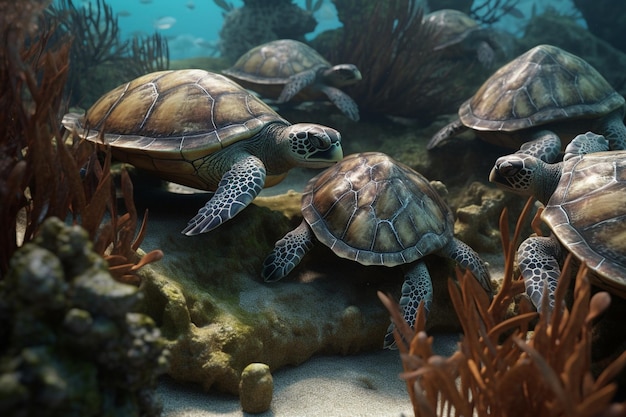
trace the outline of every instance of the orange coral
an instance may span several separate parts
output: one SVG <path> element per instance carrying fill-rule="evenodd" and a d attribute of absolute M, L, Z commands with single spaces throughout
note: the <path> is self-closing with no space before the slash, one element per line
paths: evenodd
<path fill-rule="evenodd" d="M 457 352 L 446 359 L 432 352 L 432 339 L 424 332 L 425 318 L 423 308 L 419 310 L 414 332 L 403 320 L 397 305 L 391 298 L 379 293 L 381 299 L 390 312 L 397 329 L 395 335 L 402 357 L 404 372 L 401 376 L 406 382 L 416 416 L 470 415 L 519 416 L 533 415 L 548 416 L 609 416 L 626 415 L 626 403 L 611 403 L 617 387 L 611 382 L 626 364 L 626 352 L 621 355 L 594 380 L 591 371 L 591 322 L 607 308 L 610 298 L 604 291 L 592 296 L 586 268 L 581 266 L 575 280 L 574 302 L 571 309 L 555 311 L 551 315 L 535 313 L 525 299 L 520 303 L 518 314 L 509 318 L 505 317 L 512 298 L 523 291 L 521 280 L 513 276 L 513 256 L 516 245 L 508 240 L 506 210 L 500 221 L 505 253 L 505 274 L 502 287 L 491 303 L 485 293 L 472 277 L 467 274 L 458 277 L 461 286 L 449 280 L 449 291 L 464 333 Z M 570 282 L 568 257 L 556 294 L 557 302 L 562 303 Z M 523 220 L 533 201 L 529 200 L 519 221 L 512 242 L 517 241 Z M 539 318 L 533 332 L 529 331 L 531 320 Z"/>

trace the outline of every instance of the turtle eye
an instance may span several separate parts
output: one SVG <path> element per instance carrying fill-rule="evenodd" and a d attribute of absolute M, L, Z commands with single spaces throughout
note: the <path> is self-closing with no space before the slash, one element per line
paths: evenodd
<path fill-rule="evenodd" d="M 509 161 L 505 161 L 500 164 L 497 167 L 499 174 L 505 177 L 510 177 L 514 176 L 518 174 L 520 170 L 519 166 L 516 165 L 518 164 L 514 164 Z"/>

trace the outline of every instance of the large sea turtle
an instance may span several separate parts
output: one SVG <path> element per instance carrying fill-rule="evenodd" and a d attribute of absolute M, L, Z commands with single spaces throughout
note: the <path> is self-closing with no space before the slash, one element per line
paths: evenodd
<path fill-rule="evenodd" d="M 566 149 L 564 161 L 556 164 L 548 164 L 530 155 L 514 154 L 498 158 L 490 176 L 490 181 L 508 190 L 527 195 L 532 195 L 546 205 L 541 217 L 554 233 L 548 237 L 531 237 L 524 241 L 518 249 L 518 263 L 525 282 L 527 293 L 537 308 L 541 310 L 544 287 L 547 286 L 550 308 L 554 308 L 554 293 L 560 273 L 560 264 L 566 253 L 570 252 L 594 272 L 595 283 L 615 294 L 626 297 L 626 150 L 603 152 L 609 149 L 607 140 L 602 136 L 589 132 L 575 138 Z"/>
<path fill-rule="evenodd" d="M 484 263 L 470 247 L 453 236 L 454 220 L 449 208 L 426 179 L 417 172 L 382 153 L 370 152 L 350 155 L 334 166 L 324 171 L 309 181 L 303 192 L 301 209 L 304 218 L 300 225 L 277 242 L 273 251 L 263 262 L 262 276 L 266 282 L 276 281 L 286 276 L 301 260 L 315 242 L 320 242 L 332 249 L 338 256 L 356 261 L 364 265 L 377 265 L 394 266 L 402 264 L 411 264 L 406 273 L 400 302 L 407 322 L 413 326 L 418 305 L 424 299 L 427 312 L 432 302 L 433 292 L 430 276 L 425 264 L 420 259 L 429 254 L 436 254 L 454 259 L 462 266 L 471 270 L 486 291 L 491 292 L 490 276 Z M 384 340 L 386 348 L 393 345 L 392 327 Z"/>
<path fill-rule="evenodd" d="M 328 99 L 348 117 L 355 121 L 359 120 L 358 106 L 351 97 L 338 88 L 353 84 L 362 78 L 361 73 L 354 64 L 342 64 L 333 66 L 313 49 L 304 43 L 289 39 L 282 39 L 260 45 L 252 49 L 240 57 L 232 67 L 222 72 L 232 78 L 245 87 L 255 91 L 263 96 L 274 99 L 281 103 L 293 100 L 298 101 Z"/>
<path fill-rule="evenodd" d="M 488 68 L 492 66 L 495 58 L 495 53 L 493 44 L 495 44 L 491 30 L 479 26 L 477 22 L 468 15 L 459 10 L 453 9 L 440 9 L 427 14 L 423 18 L 424 23 L 434 28 L 436 35 L 437 44 L 434 49 L 436 51 L 442 51 L 454 58 L 458 58 L 461 55 L 472 53 L 482 65 Z"/>
<path fill-rule="evenodd" d="M 468 129 L 475 130 L 478 136 L 494 144 L 520 150 L 520 152 L 536 156 L 547 162 L 555 162 L 562 149 L 561 139 L 566 143 L 581 132 L 591 131 L 604 135 L 608 140 L 611 149 L 626 149 L 626 127 L 623 123 L 625 101 L 593 67 L 582 59 L 557 47 L 549 45 L 538 45 L 499 69 L 484 83 L 472 97 L 461 105 L 458 112 L 459 118 L 443 128 L 432 137 L 426 148 L 433 149 L 448 139 Z"/>
<path fill-rule="evenodd" d="M 204 190 L 214 191 L 214 195 L 182 231 L 188 236 L 212 230 L 233 217 L 250 203 L 265 186 L 273 185 L 284 177 L 289 169 L 295 166 L 322 168 L 333 164 L 343 157 L 339 132 L 329 127 L 306 123 L 291 125 L 260 100 L 226 77 L 201 70 L 178 70 L 151 73 L 121 85 L 103 96 L 83 115 L 68 113 L 63 120 L 64 127 L 81 137 L 96 143 L 110 145 L 113 156 L 169 181 Z"/>

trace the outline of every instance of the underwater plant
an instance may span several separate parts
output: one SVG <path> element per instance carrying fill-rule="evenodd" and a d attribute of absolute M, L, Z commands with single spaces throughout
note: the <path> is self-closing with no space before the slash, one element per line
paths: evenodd
<path fill-rule="evenodd" d="M 491 25 L 501 20 L 504 16 L 509 15 L 519 18 L 523 17 L 522 12 L 517 7 L 521 0 L 485 0 L 478 4 L 472 4 L 469 12 L 470 16 L 482 24 Z"/>
<path fill-rule="evenodd" d="M 344 26 L 336 30 L 323 33 L 313 41 L 313 45 L 329 62 L 346 62 L 356 65 L 363 74 L 363 80 L 353 86 L 347 87 L 346 91 L 357 103 L 362 113 L 391 115 L 418 119 L 426 124 L 441 114 L 453 113 L 464 98 L 464 94 L 471 94 L 480 81 L 481 74 L 476 83 L 472 82 L 472 75 L 468 68 L 463 68 L 463 76 L 459 76 L 457 63 L 444 57 L 444 53 L 435 51 L 438 42 L 436 29 L 423 21 L 423 10 L 419 2 L 414 0 L 396 0 L 385 2 L 363 2 L 355 0 L 333 0 L 338 12 L 338 16 Z M 376 30 L 364 30 L 364 28 L 376 28 Z"/>
<path fill-rule="evenodd" d="M 122 42 L 117 17 L 112 8 L 103 0 L 88 3 L 88 7 L 77 6 L 72 0 L 57 0 L 47 9 L 47 17 L 53 25 L 57 26 L 57 36 L 73 38 L 70 56 L 71 65 L 68 76 L 68 92 L 71 106 L 80 105 L 87 108 L 104 93 L 122 82 L 144 74 L 169 68 L 169 52 L 167 41 L 157 33 L 150 36 L 136 37 Z"/>
<path fill-rule="evenodd" d="M 3 14 L 0 31 L 3 41 L 0 64 L 0 105 L 7 111 L 0 112 L 0 122 L 3 126 L 0 136 L 0 245 L 4 249 L 0 253 L 0 280 L 5 277 L 9 268 L 9 260 L 20 244 L 29 242 L 36 236 L 44 220 L 49 217 L 68 218 L 86 229 L 98 252 L 110 261 L 111 272 L 119 278 L 136 282 L 134 272 L 144 264 L 162 258 L 161 250 L 154 250 L 140 260 L 136 252 L 145 231 L 145 219 L 136 238 L 135 233 L 138 222 L 132 196 L 132 185 L 126 174 L 122 173 L 122 192 L 124 197 L 125 213 L 119 217 L 110 170 L 110 155 L 101 163 L 92 145 L 81 141 L 65 139 L 60 127 L 60 119 L 66 108 L 62 98 L 69 69 L 70 45 L 68 38 L 61 37 L 58 44 L 52 42 L 54 31 L 41 17 L 47 2 L 28 1 L 19 3 L 12 13 Z M 106 215 L 109 221 L 102 225 Z"/>
<path fill-rule="evenodd" d="M 416 416 L 465 415 L 485 416 L 489 415 L 506 416 L 536 415 L 547 416 L 610 416 L 626 414 L 626 403 L 612 403 L 617 387 L 612 381 L 626 365 L 626 351 L 618 356 L 595 378 L 591 371 L 592 324 L 607 309 L 610 299 L 607 293 L 599 292 L 592 296 L 586 267 L 581 266 L 575 279 L 574 299 L 571 308 L 553 311 L 552 315 L 535 312 L 526 298 L 519 298 L 516 315 L 509 316 L 511 302 L 524 288 L 522 280 L 513 276 L 513 259 L 523 220 L 534 201 L 529 198 L 511 241 L 509 237 L 506 209 L 501 216 L 502 243 L 505 256 L 505 273 L 501 288 L 491 303 L 480 287 L 470 275 L 458 276 L 460 287 L 450 279 L 448 287 L 463 332 L 458 351 L 446 358 L 434 354 L 432 347 L 433 339 L 424 332 L 425 320 L 423 306 L 419 308 L 415 329 L 411 329 L 402 318 L 398 307 L 391 298 L 379 293 L 381 299 L 391 314 L 397 330 L 395 337 L 401 353 L 404 371 L 400 376 L 405 379 Z M 567 270 L 570 263 L 569 257 L 556 290 L 559 305 L 563 303 L 570 284 L 571 276 Z M 534 331 L 528 331 L 535 320 Z"/>

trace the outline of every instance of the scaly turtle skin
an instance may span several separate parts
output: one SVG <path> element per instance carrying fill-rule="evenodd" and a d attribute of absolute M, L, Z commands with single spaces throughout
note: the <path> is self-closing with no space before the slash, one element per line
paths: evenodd
<path fill-rule="evenodd" d="M 548 164 L 530 155 L 513 154 L 498 159 L 490 175 L 490 181 L 508 190 L 527 195 L 532 195 L 546 205 L 541 217 L 554 233 L 549 237 L 532 237 L 523 242 L 518 249 L 518 261 L 528 295 L 539 310 L 542 306 L 542 295 L 547 284 L 550 309 L 554 308 L 554 293 L 560 273 L 560 264 L 568 252 L 591 269 L 596 284 L 621 297 L 626 297 L 626 151 L 602 152 L 608 150 L 608 143 L 604 137 L 590 132 L 575 138 L 566 149 L 564 161 L 556 164 Z"/>
<path fill-rule="evenodd" d="M 481 28 L 476 21 L 466 14 L 458 10 L 452 9 L 442 9 L 426 14 L 423 19 L 424 23 L 434 28 L 436 31 L 438 43 L 434 50 L 439 51 L 450 50 L 455 52 L 450 54 L 458 58 L 458 54 L 469 51 L 475 52 L 477 58 L 482 65 L 488 68 L 491 67 L 495 58 L 495 52 L 491 45 L 492 41 L 490 33 L 487 29 Z"/>
<path fill-rule="evenodd" d="M 101 97 L 83 116 L 72 113 L 66 115 L 63 120 L 64 127 L 83 138 L 102 145 L 102 140 L 110 146 L 114 157 L 156 175 L 165 180 L 215 193 L 183 231 L 187 236 L 212 230 L 233 217 L 250 203 L 264 186 L 270 186 L 281 180 L 293 166 L 323 168 L 343 158 L 339 132 L 324 126 L 306 123 L 291 125 L 260 100 L 226 77 L 201 70 L 180 70 L 150 73 L 124 84 Z"/>
<path fill-rule="evenodd" d="M 454 259 L 462 266 L 471 270 L 486 290 L 491 293 L 490 277 L 484 263 L 470 247 L 453 236 L 454 221 L 450 209 L 422 175 L 382 153 L 371 152 L 347 156 L 338 164 L 324 171 L 309 181 L 302 195 L 302 223 L 276 243 L 274 250 L 263 262 L 262 276 L 266 282 L 276 281 L 286 276 L 312 247 L 314 242 L 320 242 L 332 249 L 338 256 L 359 262 L 364 265 L 377 265 L 394 266 L 402 264 L 412 264 L 406 274 L 400 302 L 407 322 L 413 326 L 418 305 L 424 299 L 427 312 L 432 302 L 433 290 L 430 276 L 424 263 L 420 259 L 429 254 L 436 254 Z M 394 346 L 391 326 L 385 340 L 385 347 Z"/>
<path fill-rule="evenodd" d="M 468 129 L 473 129 L 481 138 L 497 145 L 504 146 L 538 157 L 547 162 L 555 162 L 562 150 L 561 139 L 567 143 L 580 132 L 591 131 L 602 134 L 608 139 L 610 149 L 626 149 L 626 127 L 623 123 L 625 101 L 594 68 L 582 59 L 554 46 L 548 45 L 538 45 L 496 71 L 479 89 L 474 96 L 461 105 L 458 112 L 459 118 L 443 128 L 432 137 L 426 148 L 433 149 L 448 139 Z"/>
<path fill-rule="evenodd" d="M 291 39 L 284 39 L 270 42 L 253 48 L 238 59 L 234 66 L 222 72 L 228 76 L 234 79 L 243 86 L 255 91 L 264 96 L 275 99 L 280 103 L 292 100 L 300 101 L 324 99 L 326 97 L 348 117 L 352 120 L 359 121 L 358 106 L 349 96 L 338 88 L 353 84 L 363 78 L 357 67 L 351 64 L 344 64 L 333 66 L 314 50 L 305 44 Z"/>

